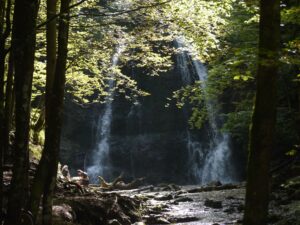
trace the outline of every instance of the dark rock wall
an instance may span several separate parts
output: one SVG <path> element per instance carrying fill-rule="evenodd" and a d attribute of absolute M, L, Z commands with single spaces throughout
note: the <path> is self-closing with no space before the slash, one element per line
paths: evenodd
<path fill-rule="evenodd" d="M 60 161 L 62 165 L 66 164 L 69 165 L 72 175 L 76 175 L 76 169 L 84 169 L 85 163 L 86 154 L 94 147 L 96 129 L 99 110 L 99 106 L 82 107 L 78 104 L 73 102 L 70 97 L 67 96 L 65 99 L 64 112 L 64 116 L 62 134 L 61 142 Z"/>
<path fill-rule="evenodd" d="M 138 177 L 145 176 L 149 182 L 187 182 L 186 172 L 186 164 L 188 156 L 186 138 L 187 118 L 184 112 L 178 109 L 173 105 L 167 108 L 165 106 L 167 102 L 166 98 L 172 96 L 172 92 L 179 89 L 182 85 L 180 75 L 174 69 L 172 72 L 155 77 L 148 76 L 137 72 L 133 75 L 140 85 L 140 88 L 149 92 L 151 96 L 141 98 L 138 105 L 133 105 L 129 102 L 124 101 L 121 97 L 117 97 L 113 105 L 113 115 L 110 145 L 111 158 L 111 162 L 114 176 L 123 171 L 129 177 Z"/>
<path fill-rule="evenodd" d="M 137 80 L 140 88 L 149 92 L 151 96 L 141 97 L 138 105 L 133 105 L 132 102 L 125 100 L 123 96 L 116 95 L 113 105 L 113 112 L 110 139 L 110 153 L 111 177 L 103 176 L 110 180 L 123 172 L 125 177 L 129 180 L 135 177 L 146 177 L 148 182 L 156 182 L 192 183 L 193 178 L 188 176 L 188 168 L 187 131 L 188 127 L 187 120 L 187 113 L 183 110 L 176 108 L 174 104 L 166 108 L 167 98 L 172 96 L 172 92 L 183 86 L 179 72 L 175 68 L 171 71 L 159 76 L 149 76 L 140 71 L 132 72 L 131 76 Z M 92 107 L 83 108 L 70 100 L 70 98 L 66 98 L 64 122 L 61 149 L 61 160 L 62 164 L 68 164 L 73 172 L 77 169 L 87 167 L 92 162 L 93 152 L 96 147 L 96 139 L 97 121 L 104 107 L 100 104 Z"/>

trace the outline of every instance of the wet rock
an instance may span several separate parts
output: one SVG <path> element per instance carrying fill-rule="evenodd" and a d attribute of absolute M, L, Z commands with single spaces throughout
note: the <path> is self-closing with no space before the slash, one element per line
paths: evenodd
<path fill-rule="evenodd" d="M 52 212 L 54 217 L 57 217 L 64 221 L 71 222 L 75 221 L 74 220 L 74 213 L 71 207 L 72 206 L 70 206 L 66 204 L 61 204 L 63 205 L 54 205 L 52 209 L 53 210 Z"/>
<path fill-rule="evenodd" d="M 175 197 L 171 194 L 167 194 L 167 195 L 160 196 L 158 197 L 153 198 L 158 201 L 164 201 L 171 200 Z"/>
<path fill-rule="evenodd" d="M 149 207 L 150 207 L 148 210 L 149 213 L 152 214 L 162 214 L 160 213 L 168 211 L 169 206 L 166 204 L 158 204 L 160 205 L 156 205 L 152 207 L 148 206 Z"/>
<path fill-rule="evenodd" d="M 197 221 L 201 220 L 199 218 L 192 216 L 188 216 L 184 217 L 179 217 L 171 219 L 169 220 L 173 223 L 184 223 Z"/>
<path fill-rule="evenodd" d="M 232 196 L 231 196 L 226 197 L 227 200 L 232 200 L 236 198 Z"/>
<path fill-rule="evenodd" d="M 177 185 L 173 184 L 172 184 L 159 184 L 158 187 L 159 187 L 161 191 L 178 191 L 182 189 Z"/>
<path fill-rule="evenodd" d="M 170 223 L 167 219 L 160 217 L 158 218 L 157 219 L 157 223 L 160 224 L 170 224 Z"/>
<path fill-rule="evenodd" d="M 244 210 L 244 205 L 243 204 L 239 204 L 237 207 L 237 209 L 240 213 L 241 212 Z"/>
<path fill-rule="evenodd" d="M 188 193 L 189 192 L 182 190 L 178 190 L 180 191 L 176 191 L 175 196 L 177 196 Z"/>
<path fill-rule="evenodd" d="M 176 199 L 175 198 L 174 203 L 185 202 L 193 202 L 194 200 L 192 198 L 188 197 L 180 197 Z"/>
<path fill-rule="evenodd" d="M 226 185 L 218 186 L 208 186 L 196 188 L 191 189 L 186 192 L 190 193 L 207 192 L 211 191 L 228 190 L 232 189 L 241 188 L 241 186 L 233 184 L 224 184 Z"/>
<path fill-rule="evenodd" d="M 227 208 L 223 211 L 226 213 L 231 214 L 237 211 L 235 209 L 234 207 L 230 207 L 228 208 Z"/>
<path fill-rule="evenodd" d="M 137 222 L 132 225 L 147 225 L 143 222 Z"/>
<path fill-rule="evenodd" d="M 219 181 L 214 181 L 210 182 L 207 186 L 216 186 L 214 187 L 218 186 L 222 186 L 222 183 Z"/>
<path fill-rule="evenodd" d="M 118 220 L 114 219 L 113 220 L 109 220 L 108 223 L 108 225 L 122 225 Z"/>
<path fill-rule="evenodd" d="M 206 199 L 204 203 L 205 206 L 208 207 L 216 209 L 219 209 L 223 207 L 222 205 L 222 201 L 217 201 Z"/>
<path fill-rule="evenodd" d="M 156 216 L 151 216 L 147 218 L 146 219 L 146 224 L 171 224 L 169 223 L 171 222 L 166 219 L 162 217 Z"/>

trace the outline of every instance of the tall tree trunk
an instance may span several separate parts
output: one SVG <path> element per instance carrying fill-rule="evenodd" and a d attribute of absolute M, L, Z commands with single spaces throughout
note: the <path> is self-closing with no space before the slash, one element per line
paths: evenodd
<path fill-rule="evenodd" d="M 4 120 L 4 126 L 3 137 L 4 141 L 3 145 L 4 149 L 4 162 L 9 160 L 8 159 L 10 158 L 11 154 L 10 155 L 11 150 L 9 144 L 9 136 L 11 129 L 12 125 L 13 109 L 14 102 L 13 95 L 13 79 L 14 69 L 12 53 L 11 55 L 10 53 L 8 65 L 7 80 L 6 86 L 5 101 L 5 108 L 4 113 L 5 111 Z"/>
<path fill-rule="evenodd" d="M 58 45 L 58 53 L 57 57 L 55 73 L 51 90 L 49 90 L 49 94 L 46 95 L 46 126 L 45 147 L 45 151 L 52 152 L 51 156 L 51 162 L 49 166 L 49 174 L 48 174 L 44 189 L 43 202 L 43 225 L 52 225 L 52 202 L 54 189 L 56 184 L 57 170 L 59 156 L 60 142 L 63 113 L 64 92 L 65 86 L 65 76 L 66 72 L 67 52 L 68 39 L 69 25 L 69 8 L 70 0 L 61 0 L 61 5 L 60 12 L 65 14 L 60 17 L 59 22 Z"/>
<path fill-rule="evenodd" d="M 56 45 L 57 37 L 56 26 L 57 20 L 53 19 L 50 23 L 47 23 L 46 35 L 47 47 L 47 54 L 46 77 L 46 84 L 45 111 L 43 120 L 48 117 L 50 112 L 48 104 L 49 101 L 47 100 L 49 95 L 52 91 L 53 82 L 55 70 L 56 62 Z M 44 148 L 40 162 L 38 167 L 32 187 L 29 208 L 33 215 L 35 222 L 36 220 L 39 208 L 39 204 L 43 193 L 48 172 L 48 166 L 51 162 L 51 157 L 52 151 L 49 152 L 46 148 Z M 56 13 L 56 0 L 47 0 L 47 20 L 51 19 Z"/>
<path fill-rule="evenodd" d="M 3 188 L 2 184 L 3 176 L 3 156 L 4 152 L 3 143 L 3 138 L 2 133 L 4 121 L 4 97 L 3 99 L 4 93 L 4 76 L 5 60 L 4 47 L 5 47 L 2 43 L 2 39 L 4 26 L 5 10 L 5 1 L 1 1 L 0 4 L 0 179 L 1 183 L 0 188 L 0 214 L 2 210 L 3 200 Z"/>
<path fill-rule="evenodd" d="M 46 24 L 46 39 L 47 45 L 46 50 L 47 54 L 46 59 L 47 57 L 46 72 L 46 92 L 52 91 L 51 90 L 52 86 L 54 77 L 56 61 L 56 49 L 57 51 L 56 44 L 57 35 L 56 28 L 56 19 L 51 20 L 53 18 L 56 14 L 56 6 L 57 0 L 47 0 L 47 19 L 52 21 Z M 40 116 L 39 117 L 35 126 L 34 127 L 34 136 L 40 134 L 38 133 L 42 130 L 45 120 L 45 110 L 44 103 L 41 108 Z"/>
<path fill-rule="evenodd" d="M 56 178 L 58 161 L 60 144 L 61 127 L 62 123 L 63 104 L 65 83 L 68 36 L 69 24 L 69 6 L 70 0 L 61 0 L 61 5 L 60 12 L 62 16 L 59 19 L 58 48 L 58 52 L 56 62 L 55 64 L 50 64 L 47 70 L 50 76 L 53 71 L 53 65 L 55 69 L 53 77 L 48 77 L 47 73 L 46 104 L 46 118 L 45 141 L 44 151 L 37 171 L 32 190 L 32 194 L 30 204 L 31 209 L 35 219 L 39 209 L 37 207 L 43 193 L 43 224 L 52 224 L 52 200 L 53 192 L 56 182 Z M 49 48 L 48 57 L 50 63 L 52 53 Z M 48 37 L 52 40 L 53 36 L 49 35 Z"/>
<path fill-rule="evenodd" d="M 15 67 L 15 93 L 16 97 L 15 120 L 16 129 L 15 140 L 15 160 L 13 170 L 13 175 L 11 183 L 11 187 L 8 205 L 7 219 L 5 221 L 5 225 L 17 225 L 21 224 L 21 209 L 25 207 L 28 195 L 28 178 L 29 156 L 28 145 L 29 137 L 30 108 L 32 85 L 32 81 L 34 66 L 34 59 L 36 35 L 36 23 L 38 4 L 38 0 L 15 0 L 12 41 L 12 48 Z"/>
<path fill-rule="evenodd" d="M 3 97 L 0 96 L 0 179 L 1 183 L 0 188 L 0 213 L 2 212 L 3 198 L 3 165 L 4 147 L 4 140 L 3 136 L 4 124 L 4 101 Z M 3 95 L 4 87 L 4 81 L 3 83 L 4 78 L 0 77 L 0 95 Z M 0 63 L 2 63 L 2 60 L 0 60 Z M 0 68 L 0 70 L 1 70 L 3 69 L 2 68 Z M 0 221 L 1 223 L 1 219 L 0 217 Z M 2 72 L 0 71 L 0 74 Z M 1 52 L 0 54 L 1 56 Z M 1 67 L 1 65 L 0 66 Z"/>
<path fill-rule="evenodd" d="M 275 132 L 276 112 L 276 86 L 278 62 L 278 53 L 280 41 L 280 0 L 260 0 L 260 21 L 259 44 L 258 70 L 257 73 L 257 86 L 255 104 L 250 135 L 249 155 L 247 175 L 246 198 L 246 202 L 244 220 L 244 225 L 263 225 L 267 223 L 269 187 L 269 166 L 270 156 L 273 146 L 273 141 Z"/>
<path fill-rule="evenodd" d="M 5 47 L 6 40 L 10 34 L 11 28 L 10 14 L 11 6 L 11 0 L 2 0 L 0 3 L 0 179 L 1 183 L 0 188 L 0 208 L 2 211 L 3 199 L 2 181 L 3 179 L 3 158 L 5 150 L 4 147 L 4 118 L 5 120 L 4 113 L 4 87 L 5 65 L 5 61 L 7 53 L 7 51 Z"/>

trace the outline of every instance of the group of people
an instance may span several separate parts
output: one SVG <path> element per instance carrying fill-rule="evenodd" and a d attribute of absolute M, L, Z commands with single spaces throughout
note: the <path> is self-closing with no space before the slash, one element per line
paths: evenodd
<path fill-rule="evenodd" d="M 69 182 L 74 182 L 78 184 L 83 186 L 87 186 L 89 183 L 89 177 L 87 173 L 86 172 L 79 169 L 77 171 L 77 175 L 79 176 L 71 177 L 68 166 L 66 165 L 64 165 L 59 171 L 58 175 L 61 180 Z"/>

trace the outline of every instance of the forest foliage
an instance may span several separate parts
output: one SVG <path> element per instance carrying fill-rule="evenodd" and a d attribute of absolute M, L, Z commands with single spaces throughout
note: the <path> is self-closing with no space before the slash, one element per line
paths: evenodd
<path fill-rule="evenodd" d="M 115 90 L 129 100 L 137 101 L 139 96 L 145 96 L 152 94 L 140 89 L 128 68 L 155 76 L 171 70 L 174 65 L 174 55 L 183 52 L 188 52 L 192 58 L 206 64 L 208 69 L 207 89 L 204 97 L 216 102 L 214 110 L 218 112 L 219 118 L 223 125 L 222 132 L 228 132 L 239 145 L 246 149 L 248 136 L 248 129 L 251 119 L 256 77 L 259 11 L 258 2 L 229 0 L 223 1 L 191 1 L 183 0 L 161 1 L 140 1 L 136 0 L 120 1 L 106 1 L 84 0 L 71 9 L 71 18 L 66 79 L 66 97 L 71 100 L 83 106 L 106 101 L 111 94 Z M 278 132 L 284 148 L 290 148 L 299 141 L 299 130 L 296 126 L 299 116 L 299 50 L 299 7 L 295 0 L 286 0 L 281 3 L 282 28 L 280 78 L 279 88 L 280 94 L 278 116 Z M 41 1 L 37 21 L 37 36 L 33 85 L 31 122 L 33 128 L 40 116 L 40 111 L 43 107 L 43 96 L 45 92 L 46 72 L 46 43 L 45 39 L 46 5 L 45 1 Z M 201 128 L 207 119 L 207 110 L 203 104 L 204 95 L 198 82 L 175 92 L 166 101 L 167 106 L 173 98 L 177 101 L 176 105 L 181 109 L 186 103 L 194 105 L 190 120 L 191 128 Z M 118 48 L 122 48 L 119 64 L 112 66 L 112 58 Z M 187 48 L 178 49 L 174 47 L 173 41 L 183 37 Z M 108 80 L 114 80 L 113 91 L 108 87 Z M 10 49 L 10 37 L 5 39 L 6 48 Z M 39 135 L 43 140 L 43 131 Z M 2 27 L 8 26 L 3 23 Z"/>
<path fill-rule="evenodd" d="M 174 58 L 179 54 L 188 54 L 191 59 L 200 61 L 207 66 L 208 75 L 204 90 L 200 82 L 196 81 L 174 92 L 166 101 L 166 105 L 173 104 L 182 109 L 186 104 L 193 105 L 190 120 L 191 128 L 201 128 L 208 119 L 208 110 L 204 102 L 211 101 L 215 103 L 212 110 L 216 112 L 222 125 L 222 131 L 230 134 L 233 143 L 246 153 L 248 142 L 248 130 L 251 120 L 254 100 L 258 58 L 259 26 L 260 15 L 258 1 L 216 0 L 97 0 L 82 0 L 70 3 L 70 13 L 60 12 L 55 16 L 61 24 L 68 24 L 69 33 L 67 47 L 66 74 L 65 99 L 84 107 L 113 100 L 113 95 L 115 91 L 134 103 L 141 97 L 146 97 L 152 94 L 141 89 L 134 77 L 131 71 L 140 71 L 150 76 L 161 76 L 174 68 Z M 34 32 L 26 35 L 34 38 L 25 40 L 37 41 L 31 49 L 23 44 L 17 47 L 26 49 L 19 52 L 13 45 L 19 41 L 14 35 L 21 35 L 15 27 L 13 19 L 20 15 L 14 11 L 14 6 L 20 4 L 26 5 L 29 1 L 11 0 L 2 0 L 0 4 L 0 116 L 1 128 L 1 160 L 9 156 L 8 152 L 13 148 L 7 144 L 13 137 L 16 130 L 18 119 L 21 125 L 22 117 L 13 113 L 15 105 L 18 110 L 27 110 L 30 114 L 30 149 L 36 152 L 35 144 L 43 145 L 45 125 L 45 106 L 49 100 L 46 93 L 47 68 L 46 34 L 48 21 L 46 1 L 41 1 L 37 13 L 27 6 L 28 15 L 37 15 L 37 19 L 31 17 L 33 24 L 28 25 Z M 275 153 L 281 154 L 294 155 L 294 146 L 299 143 L 300 103 L 300 74 L 299 70 L 300 60 L 300 41 L 299 37 L 300 9 L 298 0 L 282 0 L 281 5 L 281 30 L 280 57 L 277 110 L 277 140 Z M 28 49 L 34 53 L 34 70 L 31 94 L 31 77 L 25 77 L 27 84 L 19 90 L 15 90 L 23 79 L 20 75 L 13 80 L 14 67 L 16 73 L 20 74 L 19 62 L 13 62 L 13 59 L 22 59 L 22 54 L 26 54 Z M 22 109 L 20 100 L 26 96 L 30 96 L 31 107 L 27 103 Z M 184 48 L 176 48 L 174 42 L 179 39 L 184 40 Z M 116 53 L 120 55 L 118 63 L 113 60 Z M 28 164 L 24 158 L 20 157 L 20 163 Z M 24 153 L 25 157 L 28 143 L 24 143 Z M 61 109 L 57 109 L 57 114 L 61 117 Z M 20 134 L 26 139 L 26 132 Z M 64 90 L 57 90 L 61 95 Z M 55 92 L 51 97 L 57 97 Z M 56 42 L 58 47 L 62 43 Z M 23 123 L 25 132 L 27 127 Z M 60 2 L 66 4 L 66 0 Z"/>

